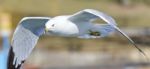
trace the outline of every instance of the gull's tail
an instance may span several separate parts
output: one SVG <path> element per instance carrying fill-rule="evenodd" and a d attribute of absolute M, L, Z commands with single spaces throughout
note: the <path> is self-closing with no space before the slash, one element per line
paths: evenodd
<path fill-rule="evenodd" d="M 21 65 L 23 64 L 17 66 L 16 68 L 14 63 L 13 65 L 14 58 L 14 54 L 12 46 L 11 47 L 9 51 L 8 57 L 7 68 L 8 69 L 21 69 Z"/>

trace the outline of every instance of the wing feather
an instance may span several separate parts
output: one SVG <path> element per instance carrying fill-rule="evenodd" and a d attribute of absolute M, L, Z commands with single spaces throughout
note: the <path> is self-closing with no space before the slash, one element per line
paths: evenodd
<path fill-rule="evenodd" d="M 90 9 L 86 9 L 84 10 L 79 12 L 73 15 L 68 19 L 71 21 L 77 23 L 87 23 L 94 19 L 101 18 L 102 19 L 109 25 L 118 31 L 130 41 L 130 43 L 132 43 L 135 47 L 136 48 L 140 51 L 138 52 L 140 52 L 145 56 L 147 55 L 136 45 L 134 41 L 119 29 L 116 25 L 117 25 L 114 19 L 110 16 L 102 12 L 97 11 L 97 10 Z"/>
<path fill-rule="evenodd" d="M 70 17 L 69 20 L 74 21 L 72 22 L 78 23 L 85 22 L 83 23 L 89 22 L 95 19 L 101 18 L 102 19 L 106 22 L 111 25 L 117 25 L 114 19 L 110 16 L 102 12 L 96 10 L 90 9 L 85 9 L 85 10 L 78 12 Z"/>
<path fill-rule="evenodd" d="M 13 35 L 12 42 L 12 51 L 14 54 L 14 56 L 12 64 L 9 61 L 7 62 L 14 66 L 15 66 L 15 68 L 19 69 L 21 68 L 17 68 L 22 66 L 20 66 L 25 59 L 29 56 L 33 49 L 35 45 L 36 45 L 39 38 L 39 36 L 41 36 L 44 32 L 45 23 L 49 20 L 51 19 L 47 17 L 26 17 L 22 19 L 16 29 Z M 9 59 L 11 59 L 10 57 Z"/>
<path fill-rule="evenodd" d="M 39 38 L 39 37 L 35 35 L 28 30 L 21 26 L 18 27 L 19 29 L 15 34 L 13 38 L 12 44 L 13 48 L 13 51 L 15 55 L 13 63 L 14 65 L 15 63 L 17 68 L 18 64 L 21 64 L 21 61 L 26 59 L 31 52 L 34 47 L 36 44 Z"/>

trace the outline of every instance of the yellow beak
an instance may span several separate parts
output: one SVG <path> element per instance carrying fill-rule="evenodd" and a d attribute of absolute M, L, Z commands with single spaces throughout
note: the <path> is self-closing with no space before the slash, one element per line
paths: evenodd
<path fill-rule="evenodd" d="M 50 30 L 47 28 L 45 28 L 45 32 L 48 32 Z"/>

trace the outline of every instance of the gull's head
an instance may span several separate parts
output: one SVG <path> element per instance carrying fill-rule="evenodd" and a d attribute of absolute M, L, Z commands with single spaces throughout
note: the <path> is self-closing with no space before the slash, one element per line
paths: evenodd
<path fill-rule="evenodd" d="M 48 21 L 45 25 L 45 32 L 48 33 L 55 33 L 57 30 L 57 26 L 58 24 L 54 22 L 49 21 L 49 23 Z"/>
<path fill-rule="evenodd" d="M 48 21 L 45 25 L 45 30 L 46 34 L 59 35 L 61 35 L 65 33 L 65 31 L 64 33 L 66 25 L 63 18 L 63 17 L 58 16 L 60 17 L 55 17 Z"/>

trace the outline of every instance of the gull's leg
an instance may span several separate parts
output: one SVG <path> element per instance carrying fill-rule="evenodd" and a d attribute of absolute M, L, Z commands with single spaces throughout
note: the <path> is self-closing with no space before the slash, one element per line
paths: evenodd
<path fill-rule="evenodd" d="M 93 31 L 89 30 L 88 33 L 87 33 L 83 35 L 77 37 L 80 38 L 87 38 L 85 39 L 92 38 L 100 38 L 101 37 L 101 33 L 98 31 Z"/>

